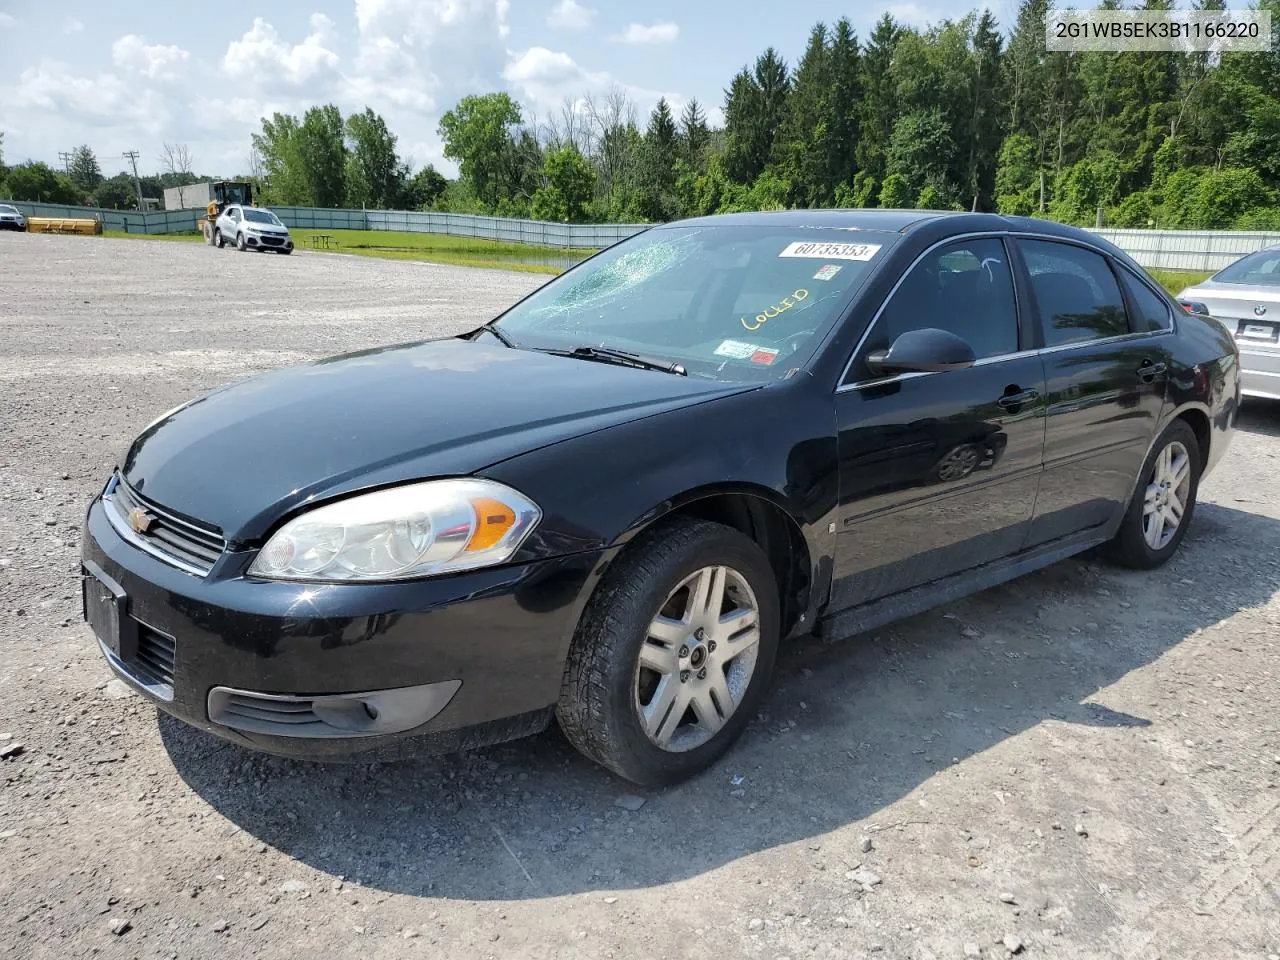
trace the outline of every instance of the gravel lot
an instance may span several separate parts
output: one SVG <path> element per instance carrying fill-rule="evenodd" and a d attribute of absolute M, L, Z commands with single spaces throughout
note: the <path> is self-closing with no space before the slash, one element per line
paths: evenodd
<path fill-rule="evenodd" d="M 0 523 L 0 637 L 0 952 L 17 957 L 551 957 L 944 958 L 981 957 L 1265 958 L 1280 954 L 1280 644 L 1280 405 L 1250 404 L 1229 456 L 1201 490 L 1202 505 L 1179 558 L 1156 574 L 1123 573 L 1085 557 L 875 633 L 828 646 L 810 640 L 786 648 L 769 706 L 727 760 L 693 784 L 640 795 L 577 757 L 557 733 L 483 752 L 386 766 L 300 764 L 254 755 L 168 721 L 111 679 L 79 614 L 78 543 L 82 511 L 129 439 L 159 413 L 219 383 L 300 359 L 464 329 L 540 283 L 537 276 L 299 252 L 293 258 L 253 256 L 176 243 L 0 234 Z"/>

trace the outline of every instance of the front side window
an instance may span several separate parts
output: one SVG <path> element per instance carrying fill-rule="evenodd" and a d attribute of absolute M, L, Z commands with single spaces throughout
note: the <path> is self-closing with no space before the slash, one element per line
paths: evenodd
<path fill-rule="evenodd" d="M 937 327 L 957 335 L 969 344 L 977 358 L 990 358 L 1018 352 L 1018 321 L 1013 281 L 1005 246 L 999 238 L 982 238 L 954 242 L 930 252 L 912 268 L 883 308 L 864 348 L 864 354 L 888 348 L 900 335 L 912 330 Z"/>
<path fill-rule="evenodd" d="M 241 219 L 240 211 L 233 208 L 230 212 L 230 217 L 235 221 L 239 222 Z"/>
<path fill-rule="evenodd" d="M 1019 244 L 1029 272 L 1045 346 L 1052 347 L 1123 335 L 1130 332 L 1123 299 L 1116 278 L 1106 260 L 1097 253 L 1073 244 L 1035 240 L 1020 240 Z"/>
<path fill-rule="evenodd" d="M 690 375 L 726 380 L 779 379 L 808 356 L 877 263 L 899 239 L 897 234 L 780 225 L 684 225 L 652 229 L 616 246 L 558 277 L 503 315 L 497 323 L 502 334 L 523 348 L 560 351 L 587 346 L 621 350 L 682 364 Z"/>

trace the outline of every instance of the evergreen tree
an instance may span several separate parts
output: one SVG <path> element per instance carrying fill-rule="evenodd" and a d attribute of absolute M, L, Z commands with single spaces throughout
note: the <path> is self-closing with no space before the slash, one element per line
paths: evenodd
<path fill-rule="evenodd" d="M 87 145 L 80 145 L 72 153 L 68 171 L 69 178 L 78 188 L 86 193 L 91 193 L 103 182 L 103 177 L 100 167 L 93 150 Z"/>
<path fill-rule="evenodd" d="M 860 62 L 860 81 L 861 93 L 859 117 L 860 134 L 855 153 L 858 167 L 866 171 L 877 180 L 883 180 L 885 173 L 885 153 L 898 111 L 890 70 L 901 31 L 891 16 L 887 13 L 880 18 L 870 37 Z"/>

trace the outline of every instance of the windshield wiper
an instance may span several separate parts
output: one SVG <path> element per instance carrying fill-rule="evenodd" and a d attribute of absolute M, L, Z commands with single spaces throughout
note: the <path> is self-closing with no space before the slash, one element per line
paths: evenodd
<path fill-rule="evenodd" d="M 631 366 L 642 369 L 654 370 L 687 377 L 687 370 L 681 363 L 649 357 L 615 348 L 591 346 L 579 346 L 568 350 L 547 350 L 546 352 L 557 355 Z"/>
<path fill-rule="evenodd" d="M 516 342 L 506 334 L 501 331 L 494 322 L 483 324 L 481 328 L 494 336 L 507 347 L 514 348 L 517 346 Z"/>

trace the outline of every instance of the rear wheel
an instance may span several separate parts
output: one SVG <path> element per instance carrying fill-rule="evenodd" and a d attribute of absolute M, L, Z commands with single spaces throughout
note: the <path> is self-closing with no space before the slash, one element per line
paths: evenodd
<path fill-rule="evenodd" d="M 1168 427 L 1155 444 L 1145 464 L 1129 508 L 1115 537 L 1104 548 L 1105 555 L 1119 564 L 1136 569 L 1153 569 L 1167 562 L 1177 550 L 1193 518 L 1202 466 L 1200 450 L 1196 434 L 1185 421 L 1177 420 Z"/>
<path fill-rule="evenodd" d="M 213 243 L 215 247 L 221 249 L 225 245 L 225 240 L 219 228 L 214 228 L 213 233 Z"/>
<path fill-rule="evenodd" d="M 570 649 L 557 714 L 566 736 L 585 755 L 632 782 L 654 786 L 677 782 L 704 770 L 728 749 L 752 718 L 769 684 L 779 638 L 779 603 L 773 569 L 759 546 L 733 528 L 698 520 L 681 520 L 659 526 L 630 547 L 615 564 L 584 613 Z"/>

